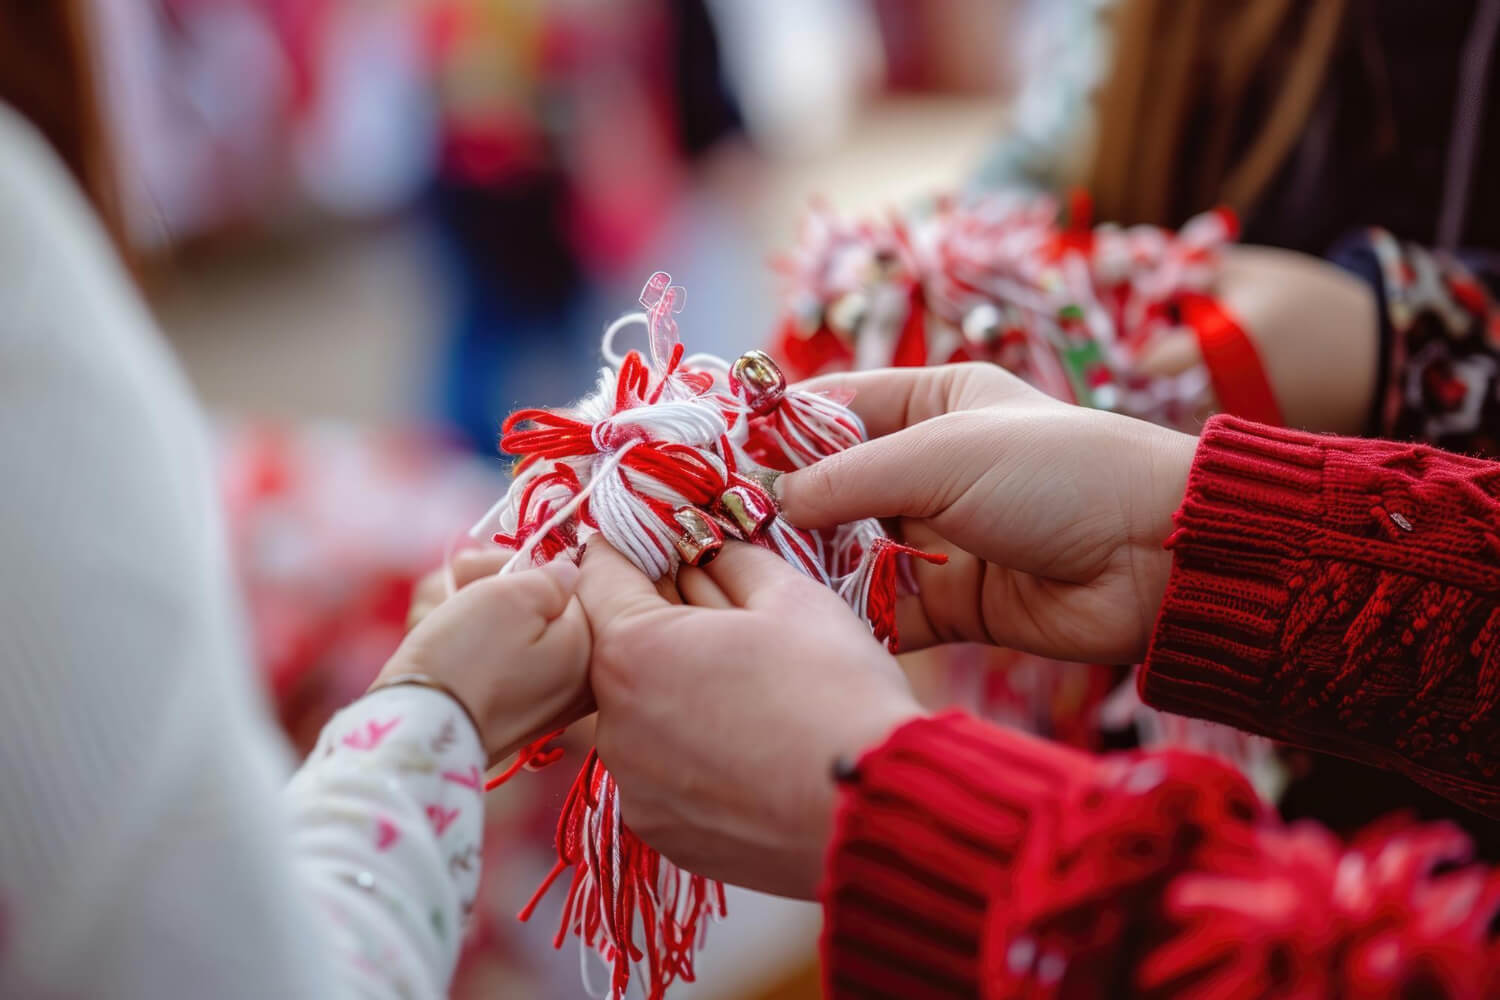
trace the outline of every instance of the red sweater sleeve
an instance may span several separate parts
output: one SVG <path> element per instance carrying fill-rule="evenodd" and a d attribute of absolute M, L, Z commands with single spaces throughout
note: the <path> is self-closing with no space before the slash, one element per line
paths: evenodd
<path fill-rule="evenodd" d="M 1176 1000 L 1262 996 L 1416 996 L 1438 998 L 1493 996 L 1500 985 L 1500 955 L 1490 927 L 1500 909 L 1500 875 L 1467 865 L 1469 844 L 1452 826 L 1384 826 L 1345 847 L 1317 827 L 1284 828 L 1262 810 L 1242 778 L 1217 761 L 1176 751 L 1097 758 L 957 715 L 910 723 L 861 760 L 845 786 L 823 890 L 825 995 L 843 1000 L 1138 996 Z"/>
<path fill-rule="evenodd" d="M 1472 808 L 1500 816 L 1500 731 L 1493 716 L 1500 699 L 1500 465 L 1419 446 L 1276 430 L 1218 416 L 1204 430 L 1171 546 L 1175 554 L 1170 583 L 1140 682 L 1143 700 L 1163 710 L 1224 722 L 1268 737 L 1396 769 Z"/>

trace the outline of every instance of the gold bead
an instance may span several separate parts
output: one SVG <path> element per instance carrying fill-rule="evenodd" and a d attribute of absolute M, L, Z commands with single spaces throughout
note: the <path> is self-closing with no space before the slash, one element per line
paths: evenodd
<path fill-rule="evenodd" d="M 694 507 L 684 506 L 674 511 L 674 520 L 685 532 L 675 539 L 676 548 L 684 563 L 694 566 L 703 566 L 712 561 L 723 547 L 723 534 L 719 526 Z"/>
<path fill-rule="evenodd" d="M 767 493 L 757 487 L 748 485 L 736 485 L 726 489 L 719 499 L 719 504 L 748 540 L 756 538 L 777 515 L 775 504 Z"/>
<path fill-rule="evenodd" d="M 780 470 L 759 466 L 752 466 L 739 469 L 737 474 L 754 483 L 770 498 L 776 498 L 776 483 L 783 474 Z"/>
<path fill-rule="evenodd" d="M 753 412 L 760 414 L 768 411 L 779 403 L 787 387 L 786 377 L 771 357 L 763 351 L 751 350 L 740 356 L 731 367 L 731 379 L 743 388 L 745 397 Z"/>

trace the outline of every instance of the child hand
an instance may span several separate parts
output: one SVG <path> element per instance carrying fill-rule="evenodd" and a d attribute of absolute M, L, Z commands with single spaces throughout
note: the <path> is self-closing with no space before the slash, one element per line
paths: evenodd
<path fill-rule="evenodd" d="M 499 557 L 487 552 L 455 560 L 455 575 L 461 583 L 470 573 L 479 576 L 433 607 L 428 602 L 446 590 L 440 576 L 433 586 L 419 587 L 418 596 L 425 611 L 375 681 L 377 685 L 403 675 L 423 674 L 446 685 L 475 718 L 492 765 L 535 738 L 572 722 L 593 710 L 586 680 L 591 644 L 588 623 L 575 593 L 579 569 L 564 560 L 543 567 L 498 577 L 490 566 Z M 414 617 L 420 601 L 414 600 Z"/>
<path fill-rule="evenodd" d="M 497 574 L 513 554 L 513 550 L 501 547 L 464 549 L 454 555 L 447 566 L 430 572 L 420 580 L 413 590 L 405 630 L 411 631 L 450 596 L 450 585 L 455 591 L 477 580 Z"/>

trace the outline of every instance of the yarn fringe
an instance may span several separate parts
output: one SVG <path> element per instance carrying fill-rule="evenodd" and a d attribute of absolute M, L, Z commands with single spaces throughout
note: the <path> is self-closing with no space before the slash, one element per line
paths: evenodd
<path fill-rule="evenodd" d="M 865 441 L 865 427 L 842 399 L 792 388 L 770 357 L 753 350 L 731 364 L 709 355 L 686 356 L 675 322 L 685 295 L 660 271 L 649 280 L 640 298 L 644 311 L 623 317 L 606 331 L 604 353 L 615 365 L 602 370 L 594 392 L 567 410 L 522 409 L 503 424 L 500 447 L 519 459 L 508 495 L 470 532 L 517 549 L 506 571 L 559 558 L 577 559 L 583 542 L 597 531 L 653 580 L 674 573 L 682 563 L 703 565 L 731 538 L 762 546 L 841 595 L 890 649 L 897 648 L 897 593 L 912 587 L 911 558 L 942 564 L 947 557 L 917 551 L 888 538 L 877 520 L 865 520 L 827 532 L 806 531 L 781 519 L 769 486 L 776 473 L 798 469 Z M 619 789 L 593 749 L 568 794 L 556 831 L 557 864 L 519 916 L 529 921 L 544 894 L 570 872 L 556 947 L 571 934 L 610 966 L 609 998 L 623 1000 L 634 969 L 643 969 L 647 1000 L 659 1000 L 674 982 L 694 980 L 694 957 L 708 922 L 726 914 L 724 890 L 718 882 L 679 869 L 638 838 L 621 820 Z M 494 789 L 521 772 L 554 763 L 561 754 L 552 734 L 522 749 L 514 763 L 485 786 Z M 650 358 L 633 350 L 617 357 L 612 346 L 617 333 L 633 323 L 647 327 Z"/>

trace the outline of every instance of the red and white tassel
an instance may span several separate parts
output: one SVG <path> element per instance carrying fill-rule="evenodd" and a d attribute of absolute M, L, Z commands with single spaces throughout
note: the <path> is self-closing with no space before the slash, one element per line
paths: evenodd
<path fill-rule="evenodd" d="M 470 533 L 493 538 L 517 550 L 503 572 L 560 558 L 575 558 L 584 540 L 597 531 L 653 580 L 674 573 L 682 562 L 702 566 L 731 538 L 765 546 L 816 581 L 838 590 L 888 646 L 896 642 L 895 608 L 901 561 L 906 554 L 942 561 L 891 542 L 873 519 L 827 533 L 804 530 L 781 519 L 768 487 L 776 472 L 799 468 L 864 441 L 860 419 L 836 398 L 789 389 L 777 364 L 756 350 L 730 364 L 710 356 L 684 356 L 675 317 L 685 299 L 665 274 L 653 275 L 640 299 L 645 311 L 624 317 L 607 331 L 604 354 L 616 367 L 603 370 L 594 392 L 565 411 L 521 410 L 504 424 L 500 447 L 520 459 L 513 487 Z M 557 945 L 571 932 L 611 966 L 609 998 L 622 1000 L 634 965 L 645 964 L 647 1000 L 658 1000 L 673 981 L 693 979 L 693 956 L 706 920 L 725 915 L 722 886 L 678 869 L 637 838 L 620 820 L 619 792 L 603 764 L 591 751 L 558 823 L 556 867 L 521 916 L 527 920 L 544 891 L 566 871 L 572 872 Z M 558 758 L 550 736 L 528 747 L 488 787 Z M 649 332 L 650 361 L 635 352 L 615 355 L 613 338 L 630 324 L 644 324 Z"/>

